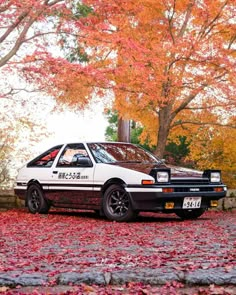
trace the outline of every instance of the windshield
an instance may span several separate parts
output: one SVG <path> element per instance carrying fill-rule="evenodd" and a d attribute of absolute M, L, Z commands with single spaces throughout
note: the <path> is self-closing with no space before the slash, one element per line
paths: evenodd
<path fill-rule="evenodd" d="M 89 143 L 88 146 L 90 149 L 96 161 L 102 163 L 116 163 L 120 162 L 135 163 L 148 163 L 159 162 L 159 161 L 155 156 L 148 152 L 137 146 L 132 144 L 118 143 L 114 143 L 110 142 L 112 143 Z"/>

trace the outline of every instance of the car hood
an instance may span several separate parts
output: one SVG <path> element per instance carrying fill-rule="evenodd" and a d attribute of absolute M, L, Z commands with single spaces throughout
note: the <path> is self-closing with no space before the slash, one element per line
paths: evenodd
<path fill-rule="evenodd" d="M 143 163 L 127 163 L 123 162 L 125 163 L 115 163 L 114 165 L 118 166 L 137 171 L 149 174 L 153 168 L 166 169 L 170 169 L 171 171 L 171 177 L 178 177 L 182 178 L 191 177 L 201 178 L 202 176 L 202 172 L 197 170 L 190 169 L 178 166 L 175 166 L 162 163 L 147 163 L 149 164 Z"/>

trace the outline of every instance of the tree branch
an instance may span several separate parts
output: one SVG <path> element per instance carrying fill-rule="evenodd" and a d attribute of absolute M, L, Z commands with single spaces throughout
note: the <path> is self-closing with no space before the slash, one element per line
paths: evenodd
<path fill-rule="evenodd" d="M 207 36 L 212 30 L 215 26 L 215 21 L 216 23 L 217 19 L 219 19 L 224 8 L 228 3 L 228 0 L 226 0 L 221 7 L 219 11 L 216 15 L 205 27 L 202 32 L 200 31 L 201 34 L 200 34 L 199 38 L 201 39 Z"/>
<path fill-rule="evenodd" d="M 13 47 L 5 56 L 1 58 L 0 63 L 0 67 L 1 67 L 7 63 L 16 53 L 19 49 L 22 44 L 26 42 L 25 38 L 27 33 L 29 29 L 32 25 L 45 10 L 45 7 L 42 7 L 36 14 L 35 16 L 30 18 L 21 32 L 15 43 Z M 22 21 L 24 19 L 27 17 L 31 9 L 29 9 L 21 14 L 18 18 L 16 22 L 8 28 L 8 30 L 1 36 L 0 43 L 4 41 L 7 37 Z M 49 7 L 50 7 L 60 2 L 64 2 L 64 0 L 55 0 L 50 2 L 50 0 L 45 0 L 43 4 Z"/>
<path fill-rule="evenodd" d="M 176 110 L 171 113 L 171 118 L 174 119 L 174 117 L 188 105 L 196 96 L 199 92 L 196 92 L 198 93 L 191 94 L 182 102 L 178 108 L 176 108 Z"/>
<path fill-rule="evenodd" d="M 173 44 L 175 44 L 175 41 L 174 36 L 172 31 L 173 25 L 172 26 L 174 15 L 175 15 L 175 11 L 176 1 L 174 1 L 171 15 L 170 16 L 169 18 L 168 16 L 169 30 L 170 34 Z"/>
<path fill-rule="evenodd" d="M 49 6 L 52 6 L 60 2 L 64 2 L 64 0 L 56 0 L 52 1 L 48 0 L 45 0 L 45 4 Z"/>
<path fill-rule="evenodd" d="M 200 110 L 213 109 L 217 107 L 223 107 L 224 109 L 225 105 L 226 104 L 216 104 L 208 106 L 190 107 L 185 107 L 185 110 Z M 230 103 L 231 107 L 232 105 L 232 103 L 234 102 Z"/>
<path fill-rule="evenodd" d="M 26 25 L 19 36 L 15 44 L 11 50 L 0 60 L 0 67 L 1 67 L 7 63 L 16 53 L 17 52 L 24 41 L 23 40 L 32 24 L 34 23 L 35 19 L 31 19 Z"/>
<path fill-rule="evenodd" d="M 230 40 L 229 42 L 228 49 L 231 49 L 231 47 L 236 40 L 236 34 L 234 34 Z"/>
<path fill-rule="evenodd" d="M 6 5 L 2 7 L 0 7 L 0 13 L 4 12 L 9 9 L 9 8 L 11 4 L 7 4 L 9 5 Z"/>
<path fill-rule="evenodd" d="M 190 0 L 188 5 L 187 8 L 185 18 L 182 26 L 177 37 L 179 38 L 183 37 L 184 34 L 186 30 L 190 16 L 191 16 L 192 9 L 195 3 L 195 0 Z"/>
<path fill-rule="evenodd" d="M 9 26 L 5 33 L 0 37 L 0 43 L 2 43 L 10 34 L 28 15 L 30 10 L 23 12 L 11 26 Z"/>
<path fill-rule="evenodd" d="M 225 124 L 214 122 L 201 122 L 185 121 L 180 120 L 175 122 L 169 127 L 172 128 L 173 128 L 180 125 L 190 124 L 193 125 L 197 125 L 201 126 L 208 125 L 213 126 L 228 127 L 234 129 L 236 129 L 236 125 L 230 124 Z"/>

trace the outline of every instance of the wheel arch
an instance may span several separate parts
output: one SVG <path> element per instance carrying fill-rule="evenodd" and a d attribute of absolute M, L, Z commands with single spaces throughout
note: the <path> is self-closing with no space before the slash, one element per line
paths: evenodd
<path fill-rule="evenodd" d="M 101 190 L 102 192 L 101 205 L 101 209 L 103 213 L 108 219 L 118 221 L 129 221 L 133 219 L 136 215 L 137 212 L 134 210 L 133 201 L 132 197 L 130 193 L 126 191 L 126 187 L 127 185 L 124 180 L 123 180 L 119 178 L 112 178 L 105 182 L 105 183 Z M 120 189 L 122 189 L 122 195 L 121 193 L 122 201 L 120 198 L 120 204 L 116 206 L 120 206 L 120 210 L 122 210 L 125 208 L 126 212 L 123 213 L 119 216 L 114 212 L 111 213 L 109 209 L 107 209 L 107 196 L 108 198 L 111 193 L 118 191 L 120 192 Z M 126 194 L 129 198 L 125 201 L 123 199 L 123 191 L 125 191 L 125 196 Z M 128 202 L 128 207 L 126 203 L 126 206 L 124 202 Z M 123 205 L 123 209 L 121 209 L 122 207 Z M 127 206 L 127 208 L 124 207 Z M 109 194 L 108 196 L 107 193 Z"/>
<path fill-rule="evenodd" d="M 118 178 L 112 178 L 108 180 L 104 183 L 104 184 L 101 190 L 102 196 L 103 196 L 108 187 L 109 187 L 114 184 L 116 184 L 121 185 L 125 187 L 126 185 L 126 184 L 122 179 Z"/>
<path fill-rule="evenodd" d="M 28 189 L 30 185 L 35 184 L 39 186 L 40 186 L 40 187 L 43 191 L 43 188 L 39 181 L 36 179 L 31 179 L 27 184 L 27 189 Z"/>
<path fill-rule="evenodd" d="M 31 179 L 27 184 L 26 197 L 25 202 L 25 206 L 29 208 L 29 194 L 31 186 L 36 186 L 39 192 L 40 202 L 40 207 L 34 212 L 30 211 L 33 209 L 29 209 L 30 212 L 33 213 L 37 213 L 35 212 L 42 213 L 48 213 L 49 210 L 51 205 L 49 201 L 45 198 L 42 184 L 36 179 Z"/>
<path fill-rule="evenodd" d="M 25 201 L 25 207 L 28 207 L 28 199 L 27 195 L 28 195 L 27 193 L 30 186 L 34 184 L 38 185 L 41 189 L 43 192 L 43 188 L 39 181 L 36 179 L 31 179 L 27 184 L 26 196 Z"/>
<path fill-rule="evenodd" d="M 116 177 L 117 178 L 112 178 L 106 181 L 103 186 L 101 190 L 101 208 L 102 206 L 103 198 L 106 190 L 112 185 L 120 185 L 124 187 L 124 190 L 127 185 L 127 183 L 125 181 L 120 178 Z M 135 208 L 135 206 L 132 196 L 129 192 L 126 193 L 129 195 L 133 208 Z"/>

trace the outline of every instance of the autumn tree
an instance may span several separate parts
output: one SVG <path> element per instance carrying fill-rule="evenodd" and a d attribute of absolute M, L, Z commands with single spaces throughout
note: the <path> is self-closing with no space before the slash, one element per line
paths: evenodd
<path fill-rule="evenodd" d="M 196 130 L 193 126 L 228 126 L 234 128 L 235 124 L 229 118 L 234 115 L 235 101 L 235 42 L 236 38 L 235 29 L 235 0 L 200 1 L 194 0 L 186 0 L 178 1 L 174 0 L 160 1 L 148 0 L 142 1 L 132 0 L 128 1 L 118 0 L 103 1 L 86 0 L 70 2 L 72 9 L 65 6 L 64 12 L 58 14 L 66 16 L 66 22 L 60 22 L 58 33 L 61 48 L 69 53 L 70 59 L 56 56 L 49 52 L 37 49 L 37 54 L 28 54 L 24 60 L 27 64 L 23 66 L 22 70 L 29 79 L 46 87 L 48 92 L 64 103 L 74 105 L 86 106 L 92 96 L 114 95 L 113 106 L 125 120 L 131 118 L 145 126 L 141 139 L 150 141 L 150 144 L 156 145 L 156 154 L 162 157 L 169 134 L 189 129 Z M 76 58 L 78 52 L 83 59 Z"/>
<path fill-rule="evenodd" d="M 126 119 L 131 118 L 144 125 L 143 139 L 149 138 L 152 145 L 157 143 L 156 154 L 162 157 L 163 155 L 168 135 L 179 127 L 184 128 L 191 128 L 196 125 L 228 126 L 235 128 L 234 124 L 229 123 L 235 107 L 235 42 L 236 38 L 235 5 L 235 0 L 220 0 L 212 1 L 184 0 L 180 1 L 172 0 L 160 1 L 150 0 L 134 1 L 112 0 L 106 1 L 84 0 L 83 4 L 92 8 L 85 17 L 81 17 L 74 22 L 76 40 L 79 47 L 87 55 L 88 61 L 83 66 L 77 62 L 68 64 L 65 60 L 49 59 L 43 63 L 38 60 L 38 68 L 45 77 L 46 72 L 51 72 L 53 86 L 48 82 L 48 87 L 54 88 L 54 94 L 59 93 L 59 99 L 70 104 L 76 104 L 79 100 L 83 105 L 87 103 L 91 94 L 102 95 L 109 93 L 115 93 L 114 108 Z"/>
<path fill-rule="evenodd" d="M 227 124 L 227 113 L 235 107 L 235 30 L 235 0 L 201 1 L 186 0 L 182 1 L 155 1 L 151 0 L 141 1 L 101 1 L 101 2 L 90 0 L 83 2 L 93 7 L 94 13 L 87 22 L 89 27 L 86 32 L 88 37 L 86 42 L 93 48 L 97 44 L 96 56 L 100 56 L 100 72 L 105 73 L 109 82 L 106 86 L 116 90 L 115 108 L 127 116 L 143 123 L 146 128 L 147 134 L 155 134 L 154 143 L 157 139 L 157 155 L 163 155 L 164 149 L 169 132 L 177 126 L 187 126 L 192 123 L 197 124 Z M 204 108 L 211 112 L 215 111 L 217 115 L 214 121 L 209 121 L 207 117 L 198 120 L 198 111 Z M 181 114 L 191 109 L 195 116 L 182 121 Z"/>

